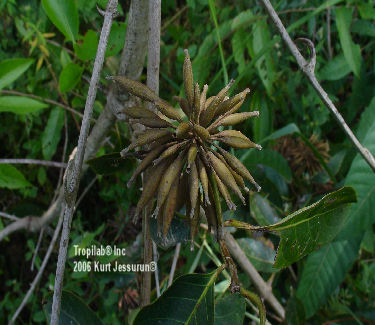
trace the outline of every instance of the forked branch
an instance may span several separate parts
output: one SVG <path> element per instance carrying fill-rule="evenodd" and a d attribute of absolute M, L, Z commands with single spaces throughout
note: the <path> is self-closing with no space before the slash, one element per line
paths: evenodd
<path fill-rule="evenodd" d="M 296 60 L 301 70 L 307 77 L 319 96 L 330 111 L 356 148 L 374 172 L 375 172 L 375 159 L 368 149 L 363 147 L 352 131 L 346 123 L 344 119 L 335 106 L 323 88 L 322 88 L 315 75 L 315 66 L 316 58 L 314 44 L 309 40 L 305 38 L 298 39 L 307 44 L 310 50 L 311 57 L 309 61 L 306 61 L 289 35 L 269 0 L 261 0 L 261 2 L 267 11 L 270 17 L 287 46 Z"/>

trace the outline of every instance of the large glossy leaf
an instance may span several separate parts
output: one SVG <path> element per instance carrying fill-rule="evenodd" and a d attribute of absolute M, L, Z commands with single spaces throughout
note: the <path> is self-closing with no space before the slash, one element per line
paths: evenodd
<path fill-rule="evenodd" d="M 343 52 L 345 58 L 347 62 L 351 69 L 358 78 L 360 74 L 361 54 L 359 45 L 353 43 L 351 38 L 349 29 L 352 21 L 352 9 L 350 8 L 341 7 L 341 8 L 336 9 L 336 23 L 339 34 L 339 37 Z"/>
<path fill-rule="evenodd" d="M 82 67 L 76 64 L 72 63 L 68 63 L 63 69 L 59 77 L 59 88 L 62 93 L 63 93 L 72 89 L 73 89 L 80 80 L 83 71 Z"/>
<path fill-rule="evenodd" d="M 270 247 L 266 245 L 261 241 L 255 240 L 251 238 L 241 238 L 236 240 L 239 245 L 257 270 L 264 272 L 274 272 L 278 270 L 273 267 L 274 262 L 276 255 L 275 250 Z"/>
<path fill-rule="evenodd" d="M 112 25 L 111 31 L 109 36 L 108 43 L 106 51 L 106 57 L 115 55 L 119 53 L 123 47 L 123 46 L 125 39 L 125 31 L 126 25 L 125 23 L 121 23 L 114 21 Z"/>
<path fill-rule="evenodd" d="M 360 240 L 356 239 L 332 242 L 325 246 L 320 250 L 309 255 L 304 265 L 301 278 L 298 285 L 297 292 L 297 297 L 303 302 L 307 317 L 311 317 L 326 301 L 330 294 L 334 291 L 344 278 L 357 256 L 358 255 Z"/>
<path fill-rule="evenodd" d="M 304 306 L 301 300 L 295 296 L 295 295 L 294 291 L 292 295 L 289 299 L 287 304 L 286 311 L 285 321 L 286 325 L 305 325 L 306 323 L 306 319 Z"/>
<path fill-rule="evenodd" d="M 214 325 L 214 298 L 213 294 L 214 282 L 217 277 L 220 268 L 212 273 L 204 274 L 186 274 L 177 278 L 169 288 L 153 303 L 143 308 L 138 314 L 133 324 L 136 325 L 178 325 L 182 324 L 207 325 Z"/>
<path fill-rule="evenodd" d="M 344 77 L 351 72 L 351 69 L 346 60 L 343 54 L 340 54 L 327 63 L 319 72 L 319 78 L 323 80 L 338 80 Z"/>
<path fill-rule="evenodd" d="M 61 137 L 61 130 L 64 124 L 64 110 L 58 107 L 56 107 L 51 110 L 49 118 L 46 126 L 42 135 L 42 151 L 44 159 L 50 160 L 56 151 L 56 149 Z"/>
<path fill-rule="evenodd" d="M 252 226 L 241 221 L 231 220 L 226 221 L 225 225 L 257 231 L 273 231 L 279 234 L 281 238 L 277 251 L 277 254 L 274 266 L 280 268 L 285 267 L 307 255 L 319 247 L 333 240 L 342 228 L 345 223 L 348 213 L 350 203 L 356 202 L 355 190 L 351 187 L 344 187 L 325 196 L 319 201 L 309 206 L 299 210 L 283 219 L 278 223 L 264 227 Z"/>
<path fill-rule="evenodd" d="M 0 188 L 3 187 L 10 189 L 17 189 L 32 186 L 25 178 L 23 174 L 17 169 L 13 166 L 9 164 L 0 164 Z"/>
<path fill-rule="evenodd" d="M 103 325 L 101 321 L 90 308 L 86 305 L 84 301 L 74 293 L 69 291 L 64 290 L 62 293 L 60 314 L 59 325 Z M 43 304 L 43 309 L 49 324 L 51 314 L 53 295 L 53 293 L 49 293 L 44 299 Z"/>
<path fill-rule="evenodd" d="M 42 3 L 47 15 L 52 22 L 65 36 L 69 40 L 75 42 L 78 34 L 79 22 L 78 11 L 74 0 L 63 0 L 65 1 L 57 0 L 42 0 Z"/>
<path fill-rule="evenodd" d="M 2 89 L 10 84 L 14 81 L 21 75 L 29 68 L 33 61 L 33 59 L 24 59 L 20 58 L 22 59 L 9 59 L 5 60 L 0 63 L 0 89 Z"/>
<path fill-rule="evenodd" d="M 295 123 L 291 123 L 277 130 L 270 135 L 260 141 L 260 143 L 263 143 L 269 140 L 276 139 L 289 134 L 300 133 L 300 130 Z"/>
<path fill-rule="evenodd" d="M 255 143 L 259 143 L 261 139 L 265 138 L 271 132 L 272 128 L 272 116 L 270 107 L 268 106 L 266 98 L 262 97 L 259 91 L 255 91 L 251 99 L 251 106 L 250 110 L 258 110 L 261 118 L 256 118 L 252 119 L 253 130 L 254 138 Z"/>
<path fill-rule="evenodd" d="M 48 107 L 48 104 L 27 97 L 17 96 L 0 96 L 0 112 L 11 112 L 17 114 L 26 114 L 30 113 L 35 112 Z"/>
<path fill-rule="evenodd" d="M 123 171 L 128 172 L 132 170 L 135 164 L 135 159 L 130 157 L 125 159 L 121 157 L 119 151 L 114 153 L 108 154 L 98 157 L 87 160 L 86 162 L 97 174 L 104 175 L 109 175 L 118 172 Z"/>
<path fill-rule="evenodd" d="M 215 304 L 215 318 L 214 325 L 243 325 L 245 315 L 246 307 L 245 299 L 239 294 L 227 294 Z"/>
<path fill-rule="evenodd" d="M 277 224 L 269 226 L 270 231 L 275 231 L 279 233 L 281 237 L 274 266 L 277 267 L 285 267 L 307 255 L 319 247 L 333 240 L 341 229 L 345 222 L 348 215 L 349 204 L 356 201 L 356 195 L 354 189 L 350 187 L 345 187 L 337 191 L 330 193 L 317 202 L 310 206 L 297 211 Z"/>
<path fill-rule="evenodd" d="M 372 126 L 375 120 L 375 97 L 373 97 L 370 103 L 366 109 L 362 112 L 359 124 L 357 130 L 356 135 L 359 141 L 362 143 L 368 132 Z"/>

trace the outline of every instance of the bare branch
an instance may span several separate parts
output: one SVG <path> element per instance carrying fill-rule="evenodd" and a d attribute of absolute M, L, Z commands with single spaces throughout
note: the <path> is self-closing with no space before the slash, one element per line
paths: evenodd
<path fill-rule="evenodd" d="M 30 287 L 23 300 L 10 321 L 8 325 L 10 325 L 14 323 L 17 318 L 28 301 L 35 288 L 38 283 L 49 260 L 49 258 L 52 252 L 59 234 L 61 227 L 63 218 L 62 216 L 59 220 L 48 248 L 45 256 L 38 272 L 30 286 Z"/>
<path fill-rule="evenodd" d="M 262 298 L 264 298 L 281 318 L 285 319 L 285 310 L 273 294 L 272 289 L 263 279 L 255 268 L 246 256 L 242 249 L 240 247 L 237 242 L 229 232 L 225 231 L 224 238 L 230 253 L 238 263 L 243 270 L 251 279 L 253 283 L 258 290 Z"/>
<path fill-rule="evenodd" d="M 75 114 L 81 117 L 83 117 L 83 114 L 82 114 L 69 106 L 66 105 L 50 99 L 45 98 L 32 94 L 23 93 L 18 91 L 12 90 L 0 90 L 0 94 L 6 94 L 17 95 L 31 98 L 36 99 L 49 104 L 53 105 L 58 106 Z"/>
<path fill-rule="evenodd" d="M 3 212 L 0 212 L 0 216 L 6 218 L 7 218 L 11 220 L 15 220 L 13 221 L 18 220 L 20 219 L 16 216 L 12 215 L 11 215 L 7 213 Z"/>
<path fill-rule="evenodd" d="M 363 147 L 353 133 L 327 94 L 321 86 L 316 78 L 314 69 L 316 64 L 311 60 L 308 63 L 301 54 L 294 42 L 293 42 L 278 16 L 269 0 L 260 0 L 267 11 L 278 31 L 294 57 L 303 73 L 305 74 L 321 99 L 331 112 L 341 127 L 347 135 L 353 144 L 374 172 L 375 172 L 375 159 L 367 148 Z M 307 43 L 311 51 L 313 49 L 312 57 L 314 58 L 315 49 L 311 41 L 303 40 Z"/>
<path fill-rule="evenodd" d="M 107 5 L 104 15 L 104 21 L 100 37 L 89 88 L 85 106 L 84 114 L 81 126 L 76 154 L 74 160 L 70 160 L 66 173 L 66 177 L 64 181 L 65 192 L 64 190 L 66 204 L 64 213 L 63 228 L 60 242 L 60 246 L 57 265 L 55 282 L 50 325 L 57 325 L 59 322 L 59 318 L 63 280 L 71 223 L 79 185 L 86 145 L 86 141 L 88 136 L 95 98 L 100 77 L 100 72 L 102 68 L 109 35 L 114 17 L 117 13 L 118 0 L 110 0 Z"/>
<path fill-rule="evenodd" d="M 155 277 L 155 281 L 157 297 L 160 297 L 160 287 L 159 278 L 158 261 L 158 252 L 156 243 L 153 241 L 152 240 L 153 255 L 154 259 L 153 257 L 156 267 L 154 273 Z"/>
<path fill-rule="evenodd" d="M 66 168 L 68 164 L 64 163 L 51 161 L 32 159 L 0 159 L 0 164 L 32 164 L 45 166 L 49 167 Z"/>
<path fill-rule="evenodd" d="M 177 243 L 175 250 L 175 251 L 174 255 L 170 272 L 168 282 L 168 287 L 172 284 L 176 267 L 177 261 L 179 256 L 181 245 L 181 243 Z"/>

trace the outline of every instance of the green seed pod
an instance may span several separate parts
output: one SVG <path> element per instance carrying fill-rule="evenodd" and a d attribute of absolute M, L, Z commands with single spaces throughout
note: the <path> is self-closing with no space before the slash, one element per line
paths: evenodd
<path fill-rule="evenodd" d="M 189 54 L 187 49 L 184 50 L 185 54 L 185 58 L 183 68 L 183 77 L 185 92 L 186 97 L 190 107 L 193 107 L 194 103 L 194 87 L 193 76 L 192 65 L 191 63 Z"/>
<path fill-rule="evenodd" d="M 181 122 L 183 121 L 179 113 L 168 103 L 165 101 L 162 100 L 155 102 L 156 107 L 161 113 L 169 118 Z"/>
<path fill-rule="evenodd" d="M 182 139 L 186 137 L 187 137 L 189 132 L 192 128 L 191 124 L 190 124 L 187 122 L 181 122 L 178 126 L 175 132 L 176 132 L 176 136 L 178 139 Z"/>
<path fill-rule="evenodd" d="M 191 115 L 191 107 L 190 107 L 188 102 L 187 99 L 176 96 L 173 96 L 173 100 L 174 98 L 179 104 L 182 110 L 189 119 Z"/>
<path fill-rule="evenodd" d="M 213 136 L 212 135 L 212 139 L 215 139 L 220 141 L 234 148 L 241 149 L 257 148 L 257 149 L 261 150 L 261 146 L 256 144 L 249 139 L 244 135 L 241 132 L 233 130 L 224 130 Z"/>
<path fill-rule="evenodd" d="M 124 107 L 122 111 L 125 114 L 130 117 L 135 119 L 144 118 L 152 118 L 159 117 L 155 113 L 151 111 L 146 108 L 138 106 L 133 106 L 131 107 Z"/>

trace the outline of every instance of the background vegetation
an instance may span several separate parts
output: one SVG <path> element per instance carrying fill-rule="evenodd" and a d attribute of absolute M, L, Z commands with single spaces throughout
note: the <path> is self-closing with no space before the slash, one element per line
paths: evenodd
<path fill-rule="evenodd" d="M 318 200 L 325 194 L 346 185 L 354 186 L 359 202 L 352 206 L 347 223 L 334 241 L 288 268 L 276 271 L 272 266 L 279 238 L 272 234 L 260 234 L 237 230 L 233 235 L 264 279 L 272 283 L 273 293 L 287 309 L 287 324 L 326 324 L 375 324 L 375 239 L 374 235 L 375 175 L 360 157 L 298 68 L 258 1 L 173 0 L 162 2 L 160 97 L 173 102 L 172 97 L 183 93 L 182 80 L 183 49 L 188 48 L 192 59 L 195 79 L 201 84 L 210 83 L 209 93 L 216 94 L 230 78 L 235 79 L 234 90 L 250 88 L 251 93 L 241 110 L 260 110 L 260 118 L 250 120 L 237 128 L 265 148 L 259 152 L 237 150 L 234 154 L 244 162 L 262 188 L 262 193 L 251 193 L 246 208 L 238 202 L 236 212 L 225 212 L 225 217 L 262 225 L 273 223 L 283 217 Z M 0 113 L 1 158 L 26 158 L 65 162 L 76 144 L 102 21 L 95 5 L 104 8 L 106 1 L 79 0 L 67 7 L 70 29 L 63 33 L 53 17 L 47 16 L 45 7 L 40 1 L 2 0 L 0 6 Z M 375 155 L 375 53 L 375 11 L 372 0 L 290 1 L 271 1 L 292 38 L 307 37 L 314 42 L 317 54 L 317 77 L 361 142 Z M 79 204 L 72 224 L 71 245 L 114 244 L 127 248 L 128 254 L 121 262 L 141 262 L 141 226 L 131 222 L 140 191 L 141 180 L 128 191 L 126 185 L 136 165 L 135 161 L 127 160 L 122 171 L 107 175 L 98 175 L 91 168 L 82 179 L 79 196 L 88 188 Z M 105 324 L 124 324 L 134 316 L 139 296 L 139 274 L 73 272 L 74 262 L 78 260 L 70 249 L 63 288 L 75 292 L 92 308 Z M 6 323 L 15 312 L 37 271 L 50 240 L 52 228 L 47 227 L 42 235 L 26 231 L 13 233 L 0 243 L 0 271 L 2 282 L 0 289 L 0 323 Z M 19 217 L 39 216 L 49 207 L 59 180 L 60 168 L 37 165 L 0 164 L 0 211 Z M 116 74 L 123 45 L 130 1 L 120 1 L 120 15 L 113 24 L 101 81 L 94 109 L 94 119 L 103 110 L 109 85 L 104 76 Z M 183 243 L 177 265 L 176 276 L 190 272 L 212 272 L 220 255 L 218 244 L 202 229 L 196 239 L 196 249 L 191 252 L 189 243 Z M 53 289 L 57 246 L 41 281 L 18 320 L 19 324 L 46 323 L 41 300 Z M 250 324 L 256 313 L 252 307 L 227 295 L 228 280 L 223 275 L 215 286 L 216 312 L 225 314 L 227 306 L 239 306 L 240 323 Z M 131 135 L 125 122 L 117 121 L 97 155 L 120 151 L 129 143 Z M 166 286 L 174 248 L 159 249 L 159 276 L 162 288 Z M 245 273 L 239 273 L 244 286 L 256 291 Z M 0 217 L 0 231 L 12 221 Z M 278 323 L 271 310 L 267 317 L 271 323 Z M 145 81 L 145 70 L 140 79 Z"/>

